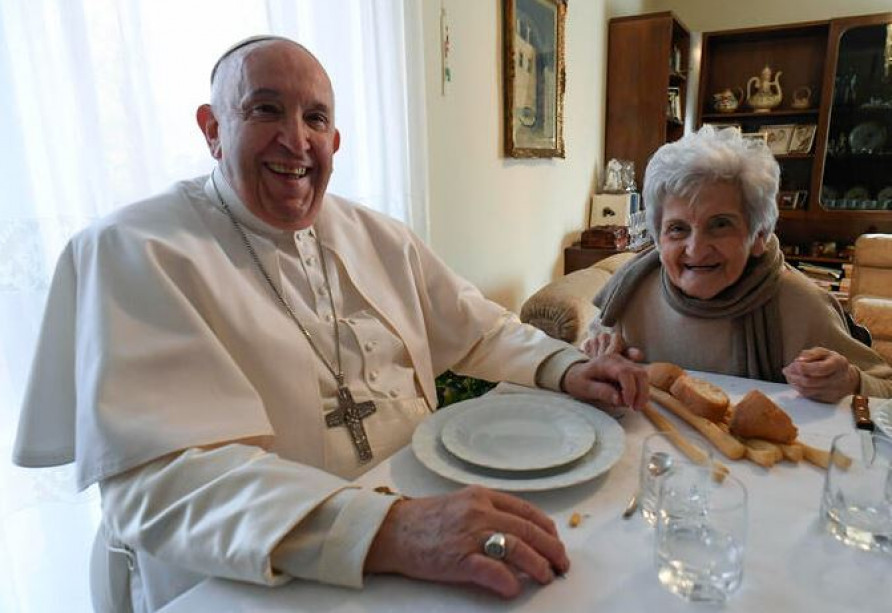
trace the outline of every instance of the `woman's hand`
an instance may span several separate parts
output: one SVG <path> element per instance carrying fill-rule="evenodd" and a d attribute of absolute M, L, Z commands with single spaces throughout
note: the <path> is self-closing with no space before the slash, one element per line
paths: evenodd
<path fill-rule="evenodd" d="M 628 347 L 623 337 L 620 333 L 610 333 L 602 332 L 587 338 L 582 346 L 582 350 L 591 357 L 597 357 L 602 355 L 617 354 L 637 362 L 644 361 L 644 354 L 640 349 L 633 347 Z"/>
<path fill-rule="evenodd" d="M 593 357 L 586 362 L 578 362 L 567 369 L 562 381 L 562 389 L 573 397 L 586 402 L 593 402 L 610 407 L 628 406 L 638 410 L 642 409 L 649 398 L 649 384 L 645 369 L 617 353 L 610 353 Z"/>
<path fill-rule="evenodd" d="M 813 400 L 829 403 L 837 402 L 846 395 L 857 393 L 860 386 L 860 375 L 858 370 L 841 354 L 822 347 L 816 347 L 802 351 L 797 358 L 783 369 L 787 382 L 802 395 Z"/>
<path fill-rule="evenodd" d="M 551 583 L 556 573 L 563 574 L 568 570 L 570 563 L 553 522 L 541 511 L 529 503 L 515 497 L 476 486 L 472 486 L 443 496 L 403 500 L 394 504 L 381 526 L 372 544 L 365 562 L 365 571 L 371 573 L 395 573 L 426 580 L 450 583 L 473 583 L 495 592 L 506 598 L 517 596 L 523 589 L 519 573 L 523 573 L 542 584 Z M 495 532 L 505 533 L 507 554 L 504 560 L 493 559 L 483 553 L 483 543 Z"/>

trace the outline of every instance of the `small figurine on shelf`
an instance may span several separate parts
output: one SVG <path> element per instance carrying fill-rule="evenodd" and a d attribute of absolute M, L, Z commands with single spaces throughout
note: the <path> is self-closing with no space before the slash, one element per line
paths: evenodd
<path fill-rule="evenodd" d="M 772 71 L 770 67 L 766 65 L 762 70 L 760 76 L 752 76 L 747 83 L 747 103 L 751 107 L 758 113 L 766 113 L 781 104 L 783 95 L 779 79 L 782 74 L 782 71 L 777 71 L 772 80 Z"/>
<path fill-rule="evenodd" d="M 634 161 L 621 161 L 621 173 L 622 187 L 624 192 L 637 192 L 637 186 L 635 178 L 635 168 Z"/>
<path fill-rule="evenodd" d="M 603 187 L 603 191 L 607 193 L 617 193 L 622 191 L 622 165 L 620 161 L 612 157 L 608 162 L 605 169 L 605 177 Z"/>

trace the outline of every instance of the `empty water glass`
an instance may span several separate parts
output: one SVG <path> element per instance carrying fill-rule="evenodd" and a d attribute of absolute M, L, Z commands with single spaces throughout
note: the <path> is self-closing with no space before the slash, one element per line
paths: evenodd
<path fill-rule="evenodd" d="M 643 441 L 639 471 L 639 484 L 638 501 L 642 516 L 652 526 L 655 522 L 657 501 L 660 485 L 664 477 L 675 467 L 690 463 L 692 459 L 681 453 L 675 443 L 663 432 L 657 432 L 647 436 Z M 702 439 L 695 435 L 685 435 L 693 450 L 697 452 L 697 463 L 707 466 L 711 464 L 712 456 L 710 449 Z"/>
<path fill-rule="evenodd" d="M 829 532 L 844 543 L 865 550 L 892 553 L 892 441 L 880 434 L 872 434 L 868 432 L 855 432 L 835 437 L 832 444 L 830 465 L 826 473 L 822 504 L 822 514 Z"/>
<path fill-rule="evenodd" d="M 691 601 L 721 603 L 741 585 L 748 518 L 746 489 L 742 483 L 734 477 L 726 476 L 722 479 L 711 478 L 711 472 L 708 468 L 689 464 L 672 471 L 662 482 L 658 499 L 655 538 L 655 560 L 659 582 L 670 591 Z"/>

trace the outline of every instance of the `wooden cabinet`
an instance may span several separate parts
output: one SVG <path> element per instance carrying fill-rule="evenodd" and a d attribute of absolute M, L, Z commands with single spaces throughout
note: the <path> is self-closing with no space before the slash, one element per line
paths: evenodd
<path fill-rule="evenodd" d="M 622 252 L 621 250 L 585 248 L 581 246 L 580 242 L 576 242 L 564 249 L 564 275 L 568 274 L 577 270 L 587 268 L 599 261 Z"/>
<path fill-rule="evenodd" d="M 698 102 L 698 126 L 707 123 L 736 126 L 746 134 L 762 134 L 769 138 L 781 168 L 780 192 L 795 194 L 794 198 L 783 205 L 801 210 L 807 210 L 817 194 L 811 193 L 812 177 L 820 168 L 814 145 L 790 152 L 788 147 L 773 140 L 791 137 L 792 126 L 812 126 L 816 135 L 822 98 L 829 29 L 828 21 L 773 27 L 755 28 L 703 34 Z M 780 105 L 764 113 L 750 107 L 747 100 L 749 93 L 756 97 L 763 70 L 771 70 L 771 78 L 776 79 L 781 97 Z M 735 112 L 718 113 L 713 106 L 713 94 L 727 89 L 742 93 L 740 105 Z M 799 92 L 801 100 L 809 99 L 805 108 L 793 108 L 793 91 Z"/>
<path fill-rule="evenodd" d="M 878 107 L 892 104 L 892 64 L 884 74 L 883 55 L 892 53 L 871 41 L 879 36 L 876 32 L 854 38 L 845 34 L 863 25 L 883 25 L 883 44 L 892 33 L 884 24 L 892 24 L 892 13 L 755 28 L 703 33 L 697 104 L 697 127 L 705 123 L 737 125 L 744 133 L 761 133 L 771 136 L 813 132 L 815 137 L 806 147 L 801 143 L 786 152 L 782 144 L 775 151 L 781 170 L 780 218 L 777 231 L 782 242 L 807 254 L 814 243 L 836 242 L 842 250 L 864 232 L 892 232 L 892 209 L 884 209 L 881 203 L 871 205 L 866 203 L 882 191 L 884 183 L 892 186 L 892 112 L 860 108 L 871 99 L 857 101 L 858 117 L 845 117 L 852 109 L 833 103 L 846 95 L 838 89 L 851 73 Z M 889 133 L 884 143 L 870 152 L 835 151 L 840 135 L 850 136 L 851 129 L 870 122 Z M 748 83 L 752 93 L 758 88 L 762 72 L 766 65 L 777 78 L 783 95 L 779 105 L 767 112 L 760 112 L 746 104 Z M 719 113 L 713 105 L 713 93 L 743 90 L 743 100 L 734 112 Z M 869 167 L 870 177 L 864 181 L 868 196 L 858 193 L 858 203 L 837 204 L 840 197 L 857 185 L 851 174 Z M 828 192 L 827 185 L 834 189 L 832 206 L 827 206 Z M 863 55 L 860 60 L 846 60 L 846 52 Z M 870 87 L 862 86 L 871 77 L 883 82 Z M 844 65 L 842 76 L 837 74 L 838 65 Z M 862 113 L 874 113 L 869 119 Z"/>
<path fill-rule="evenodd" d="M 687 78 L 690 48 L 690 33 L 671 12 L 664 12 L 637 16 L 616 18 L 609 21 L 605 151 L 605 160 L 613 158 L 628 160 L 635 162 L 635 181 L 641 190 L 646 161 L 663 144 L 679 139 L 684 133 L 684 111 L 687 92 Z"/>

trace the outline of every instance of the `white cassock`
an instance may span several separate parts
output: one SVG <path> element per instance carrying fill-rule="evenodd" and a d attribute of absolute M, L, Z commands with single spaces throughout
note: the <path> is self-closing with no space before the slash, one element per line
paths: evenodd
<path fill-rule="evenodd" d="M 18 431 L 13 460 L 24 466 L 49 466 L 75 461 L 78 488 L 99 482 L 103 492 L 103 523 L 94 553 L 94 601 L 98 608 L 117 607 L 114 581 L 124 581 L 136 610 L 154 610 L 208 575 L 275 585 L 293 576 L 353 586 L 361 585 L 363 564 L 370 542 L 394 499 L 362 489 L 348 481 L 375 464 L 359 465 L 350 435 L 344 427 L 326 428 L 324 414 L 337 406 L 334 380 L 272 293 L 218 201 L 209 177 L 179 183 L 169 192 L 123 209 L 78 234 L 68 245 L 58 262 Z M 215 184 L 245 229 L 263 265 L 332 364 L 335 356 L 332 320 L 338 316 L 346 380 L 357 400 L 374 400 L 377 411 L 363 421 L 377 463 L 407 443 L 416 424 L 437 404 L 433 377 L 449 368 L 482 378 L 555 388 L 565 368 L 586 356 L 524 324 L 452 272 L 402 223 L 328 194 L 312 230 L 290 233 L 271 228 L 250 214 L 217 170 Z M 329 301 L 319 253 L 323 249 L 334 302 Z"/>

